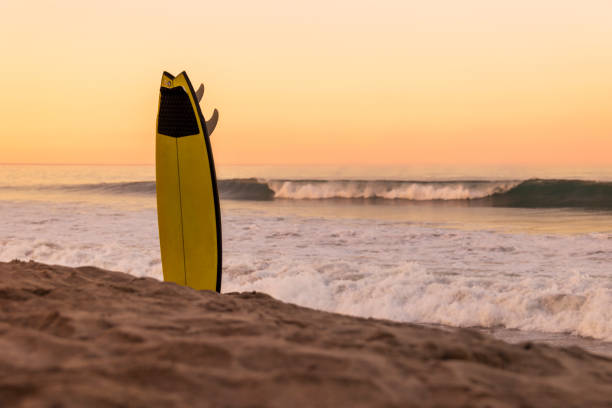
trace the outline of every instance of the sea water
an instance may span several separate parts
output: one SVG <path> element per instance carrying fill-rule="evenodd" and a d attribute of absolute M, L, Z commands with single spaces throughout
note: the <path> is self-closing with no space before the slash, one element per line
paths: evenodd
<path fill-rule="evenodd" d="M 220 166 L 218 170 L 221 199 L 223 239 L 223 292 L 260 290 L 284 301 L 327 311 L 408 322 L 480 328 L 508 341 L 537 340 L 566 345 L 577 344 L 598 352 L 612 354 L 612 169 L 463 168 L 425 167 L 336 167 Z M 89 265 L 162 280 L 157 223 L 153 166 L 68 166 L 0 165 L 0 261 L 18 259 L 73 266 Z"/>

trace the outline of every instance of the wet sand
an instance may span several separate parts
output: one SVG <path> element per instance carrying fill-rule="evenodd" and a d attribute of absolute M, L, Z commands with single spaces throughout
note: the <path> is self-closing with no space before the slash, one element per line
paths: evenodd
<path fill-rule="evenodd" d="M 10 407 L 190 407 L 315 407 L 612 407 L 612 358 L 593 354 L 576 347 L 558 347 L 531 343 L 509 344 L 474 330 L 437 328 L 326 313 L 281 302 L 261 293 L 217 294 L 91 267 L 72 268 L 14 261 L 0 264 L 0 405 Z"/>

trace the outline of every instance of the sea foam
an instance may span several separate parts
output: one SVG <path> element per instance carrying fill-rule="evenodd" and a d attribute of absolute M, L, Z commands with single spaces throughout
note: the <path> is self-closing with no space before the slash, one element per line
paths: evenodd
<path fill-rule="evenodd" d="M 501 327 L 526 330 L 574 334 L 612 341 L 612 283 L 610 266 L 612 262 L 612 235 L 600 234 L 573 236 L 556 236 L 502 233 L 490 231 L 467 231 L 366 221 L 365 220 L 288 220 L 290 233 L 281 238 L 268 234 L 279 225 L 275 220 L 260 220 L 249 228 L 228 236 L 228 252 L 225 273 L 225 291 L 259 290 L 286 301 L 328 311 L 409 322 L 437 323 L 458 326 Z"/>
<path fill-rule="evenodd" d="M 612 233 L 565 235 L 511 233 L 489 230 L 466 230 L 404 222 L 364 219 L 319 218 L 293 215 L 275 216 L 251 210 L 223 212 L 224 263 L 223 274 L 223 291 L 263 291 L 285 301 L 328 311 L 407 322 L 441 323 L 456 326 L 502 327 L 543 332 L 566 333 L 612 341 Z M 72 266 L 89 265 L 162 279 L 155 208 L 128 209 L 83 203 L 0 202 L 0 260 L 23 259 Z"/>

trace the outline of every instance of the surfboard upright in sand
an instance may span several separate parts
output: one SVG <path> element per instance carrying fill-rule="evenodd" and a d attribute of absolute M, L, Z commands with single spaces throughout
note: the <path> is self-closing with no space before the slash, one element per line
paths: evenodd
<path fill-rule="evenodd" d="M 162 76 L 157 120 L 156 149 L 156 184 L 159 236 L 164 280 L 199 289 L 220 291 L 222 271 L 221 229 L 219 203 L 214 163 L 210 142 L 210 136 L 218 118 L 216 109 L 207 125 L 199 105 L 203 92 L 202 85 L 196 93 L 185 71 L 175 77 L 165 71 Z"/>

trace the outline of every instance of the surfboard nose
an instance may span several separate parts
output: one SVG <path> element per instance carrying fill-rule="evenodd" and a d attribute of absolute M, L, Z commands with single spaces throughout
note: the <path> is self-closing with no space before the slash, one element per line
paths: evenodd
<path fill-rule="evenodd" d="M 173 86 L 173 82 L 175 78 L 173 75 L 165 71 L 164 71 L 162 75 L 161 82 L 161 87 L 171 87 Z"/>

